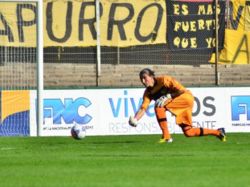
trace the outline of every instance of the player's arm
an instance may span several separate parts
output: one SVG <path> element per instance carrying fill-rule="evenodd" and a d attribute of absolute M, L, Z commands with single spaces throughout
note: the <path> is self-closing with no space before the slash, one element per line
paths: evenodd
<path fill-rule="evenodd" d="M 137 126 L 139 120 L 141 119 L 145 112 L 145 109 L 139 109 L 135 115 L 136 116 L 130 116 L 129 121 L 129 125 L 135 127 Z"/>
<path fill-rule="evenodd" d="M 139 121 L 141 119 L 145 112 L 145 109 L 139 109 L 139 110 L 136 114 L 134 118 L 138 120 Z"/>
<path fill-rule="evenodd" d="M 175 98 L 179 96 L 185 92 L 185 88 L 177 81 L 172 77 L 168 76 L 164 76 L 162 80 L 162 83 L 164 87 L 166 87 L 169 91 L 166 95 L 162 95 L 159 99 L 156 100 L 155 105 L 157 107 L 163 107 L 170 102 Z"/>
<path fill-rule="evenodd" d="M 168 97 L 172 99 L 173 99 L 179 96 L 185 92 L 185 87 L 181 84 L 175 79 L 172 77 L 165 77 L 164 80 L 164 86 L 170 89 L 171 90 L 171 94 L 170 92 Z"/>
<path fill-rule="evenodd" d="M 140 108 L 136 113 L 134 116 L 130 116 L 129 121 L 129 125 L 135 127 L 137 126 L 138 122 L 142 117 L 145 114 L 146 110 L 148 107 L 151 101 L 151 100 L 148 95 L 147 92 L 145 92 L 143 98 L 143 102 Z"/>

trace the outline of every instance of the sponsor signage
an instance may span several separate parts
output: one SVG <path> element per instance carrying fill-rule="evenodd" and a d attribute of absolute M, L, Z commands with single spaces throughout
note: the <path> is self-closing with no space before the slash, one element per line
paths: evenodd
<path fill-rule="evenodd" d="M 87 129 L 87 135 L 119 135 L 142 134 L 161 134 L 161 131 L 156 120 L 154 109 L 154 102 L 152 101 L 147 111 L 140 121 L 138 127 L 134 128 L 128 125 L 128 120 L 130 115 L 134 115 L 139 108 L 142 101 L 142 96 L 145 89 L 139 88 L 137 89 L 126 88 L 122 89 L 95 89 L 73 90 L 44 90 L 44 122 L 41 134 L 44 136 L 69 136 L 71 127 L 75 124 L 84 125 Z M 195 98 L 193 113 L 193 126 L 216 129 L 221 127 L 225 127 L 227 132 L 250 132 L 250 93 L 250 88 L 190 88 Z M 175 123 L 175 117 L 167 112 L 167 117 L 169 129 L 171 133 L 182 133 L 181 129 Z M 36 135 L 36 121 L 35 117 L 31 123 L 31 135 Z M 31 102 L 31 111 L 35 111 L 35 102 Z M 33 101 L 36 95 L 32 90 Z"/>

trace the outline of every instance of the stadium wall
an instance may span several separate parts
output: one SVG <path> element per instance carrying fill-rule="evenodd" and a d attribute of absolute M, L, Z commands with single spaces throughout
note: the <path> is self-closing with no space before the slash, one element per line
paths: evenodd
<path fill-rule="evenodd" d="M 182 65 L 119 65 L 103 64 L 101 67 L 101 74 L 98 87 L 140 87 L 142 86 L 138 77 L 138 74 L 141 69 L 146 67 L 151 68 L 155 71 L 157 75 L 166 74 L 174 76 L 186 86 L 193 86 L 197 87 L 204 86 L 215 86 L 215 74 L 214 65 L 202 65 L 198 66 Z M 76 63 L 77 64 L 62 63 L 44 63 L 44 84 L 46 88 L 75 88 L 96 87 L 97 83 L 96 74 L 96 64 L 82 64 Z M 219 82 L 221 86 L 250 86 L 250 74 L 249 69 L 250 65 L 219 65 L 218 69 L 219 73 Z M 15 68 L 11 68 L 14 75 L 17 75 L 10 79 L 7 77 L 11 76 L 6 74 L 10 68 L 8 65 L 0 66 L 0 79 L 4 82 L 8 83 L 9 86 L 16 87 L 20 84 L 20 80 L 25 80 L 28 87 L 34 87 L 36 82 L 33 77 L 36 75 L 31 75 L 25 76 L 24 71 L 28 68 L 35 69 L 28 72 L 36 73 L 34 64 L 27 64 L 25 68 L 19 68 L 22 64 L 15 63 Z"/>

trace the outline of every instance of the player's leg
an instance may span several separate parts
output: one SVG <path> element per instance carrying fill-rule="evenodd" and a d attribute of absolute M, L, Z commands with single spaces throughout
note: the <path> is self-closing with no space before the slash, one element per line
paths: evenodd
<path fill-rule="evenodd" d="M 181 127 L 183 132 L 187 137 L 202 136 L 211 135 L 218 136 L 220 135 L 220 131 L 219 130 L 215 130 L 206 128 L 196 128 L 192 127 L 192 112 L 191 108 L 186 108 L 188 109 L 181 114 L 176 117 L 177 124 Z"/>
<path fill-rule="evenodd" d="M 176 115 L 176 122 L 182 129 L 185 136 L 190 137 L 201 136 L 212 135 L 217 137 L 223 141 L 225 141 L 225 132 L 224 130 L 224 135 L 221 129 L 213 130 L 215 129 L 201 128 L 196 128 L 192 127 L 192 112 L 194 99 L 191 93 L 187 92 L 174 99 L 173 101 L 166 105 L 166 108 Z"/>
<path fill-rule="evenodd" d="M 175 98 L 164 107 L 173 114 L 175 115 L 176 119 L 176 124 L 184 124 L 192 126 L 192 112 L 194 100 L 194 98 L 190 92 L 186 92 L 181 95 Z"/>
<path fill-rule="evenodd" d="M 166 114 L 166 109 L 162 107 L 155 107 L 155 111 L 157 120 L 160 127 L 162 131 L 162 139 L 159 141 L 165 142 L 169 140 L 171 141 L 171 136 L 168 129 Z"/>
<path fill-rule="evenodd" d="M 181 127 L 183 132 L 186 137 L 204 136 L 211 135 L 218 137 L 219 137 L 221 133 L 220 132 L 219 130 L 210 129 L 206 128 L 195 128 L 189 125 L 181 124 L 180 123 L 180 127 Z"/>
<path fill-rule="evenodd" d="M 225 142 L 226 140 L 226 133 L 224 128 L 219 128 L 218 131 L 220 131 L 220 135 L 218 137 L 221 141 Z"/>
<path fill-rule="evenodd" d="M 200 128 L 193 128 L 192 125 L 192 112 L 194 99 L 191 93 L 187 91 L 183 94 L 172 100 L 172 102 L 168 103 L 165 107 L 174 114 L 175 114 L 176 118 L 176 124 L 180 125 L 182 129 L 184 134 L 188 137 L 202 136 L 211 135 L 218 137 L 221 141 L 226 141 L 226 137 L 224 128 L 215 130 L 214 129 Z"/>
<path fill-rule="evenodd" d="M 204 128 L 195 128 L 189 125 L 182 124 L 179 126 L 183 129 L 182 130 L 186 137 L 190 137 L 203 136 L 211 135 L 215 136 L 221 140 L 221 141 L 225 142 L 226 140 L 226 135 L 225 130 L 224 128 L 220 128 L 216 130 L 212 129 Z"/>
<path fill-rule="evenodd" d="M 193 106 L 194 102 L 194 98 L 191 92 L 187 91 L 186 92 L 179 96 L 175 98 L 169 102 L 165 105 L 165 108 L 177 117 L 180 116 L 184 115 L 182 114 L 188 111 L 192 113 Z M 175 122 L 178 124 L 184 123 L 187 124 L 192 124 L 192 119 L 190 118 L 191 119 L 180 118 L 176 118 L 177 121 Z M 189 120 L 187 121 L 181 121 L 183 120 Z"/>

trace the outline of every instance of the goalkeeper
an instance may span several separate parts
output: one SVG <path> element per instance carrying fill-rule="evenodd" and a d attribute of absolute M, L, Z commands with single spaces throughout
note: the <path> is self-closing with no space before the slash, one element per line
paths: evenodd
<path fill-rule="evenodd" d="M 136 127 L 139 121 L 144 114 L 149 105 L 151 100 L 155 100 L 155 111 L 157 120 L 162 131 L 162 137 L 158 143 L 171 143 L 173 140 L 168 130 L 166 115 L 166 111 L 171 112 L 176 118 L 176 124 L 180 126 L 185 136 L 190 137 L 212 135 L 218 137 L 222 141 L 226 141 L 226 136 L 224 128 L 220 128 L 216 130 L 212 129 L 202 128 L 194 128 L 192 125 L 192 112 L 194 100 L 193 94 L 171 76 L 162 76 L 156 77 L 154 73 L 151 69 L 145 68 L 139 73 L 140 79 L 142 83 L 146 88 L 143 97 L 143 101 L 140 109 L 136 112 L 135 116 L 130 116 L 129 121 L 129 125 Z"/>

